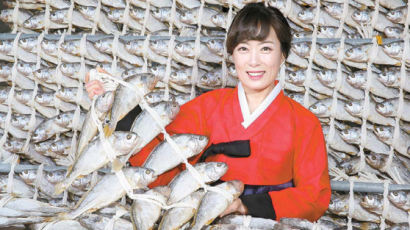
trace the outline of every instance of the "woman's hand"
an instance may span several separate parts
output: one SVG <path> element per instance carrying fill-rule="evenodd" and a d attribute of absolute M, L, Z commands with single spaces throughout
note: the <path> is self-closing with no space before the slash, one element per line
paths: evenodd
<path fill-rule="evenodd" d="M 248 209 L 247 208 L 242 202 L 240 198 L 236 198 L 231 205 L 226 208 L 224 212 L 219 215 L 219 217 L 222 217 L 229 214 L 233 213 L 242 214 L 240 215 L 245 215 L 248 213 Z"/>
<path fill-rule="evenodd" d="M 89 81 L 89 73 L 87 73 L 85 79 L 85 87 L 89 97 L 90 98 L 92 99 L 95 95 L 100 95 L 104 93 L 104 90 L 102 82 L 98 80 L 95 80 Z M 106 73 L 108 74 L 105 70 L 98 67 L 97 66 L 97 71 L 101 73 Z"/>

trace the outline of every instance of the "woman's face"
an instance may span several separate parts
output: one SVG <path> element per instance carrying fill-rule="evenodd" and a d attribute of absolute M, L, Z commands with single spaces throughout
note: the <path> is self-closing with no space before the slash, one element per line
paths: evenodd
<path fill-rule="evenodd" d="M 272 28 L 266 39 L 262 41 L 254 40 L 244 41 L 238 44 L 234 49 L 232 54 L 232 58 L 234 62 L 238 77 L 246 93 L 264 93 L 268 94 L 275 86 L 274 82 L 276 79 L 281 64 L 285 59 L 281 51 L 280 42 L 277 37 L 275 32 Z"/>

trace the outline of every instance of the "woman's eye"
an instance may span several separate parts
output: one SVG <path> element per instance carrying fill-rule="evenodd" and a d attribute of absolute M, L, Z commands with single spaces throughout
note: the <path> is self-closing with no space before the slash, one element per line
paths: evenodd
<path fill-rule="evenodd" d="M 270 51 L 273 50 L 269 47 L 264 47 L 263 46 L 262 51 Z"/>
<path fill-rule="evenodd" d="M 238 51 L 246 51 L 248 49 L 245 47 L 240 47 L 239 46 Z"/>

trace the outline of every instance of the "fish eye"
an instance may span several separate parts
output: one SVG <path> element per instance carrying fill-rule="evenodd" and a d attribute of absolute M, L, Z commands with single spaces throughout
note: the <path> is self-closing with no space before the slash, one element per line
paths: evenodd
<path fill-rule="evenodd" d="M 207 76 L 203 76 L 202 79 L 206 81 L 207 79 L 208 81 L 208 77 Z"/>
<path fill-rule="evenodd" d="M 151 174 L 152 170 L 147 170 L 144 172 L 148 175 Z"/>
<path fill-rule="evenodd" d="M 133 137 L 132 136 L 131 134 L 127 134 L 127 137 L 126 135 L 127 140 L 129 140 Z"/>
<path fill-rule="evenodd" d="M 371 156 L 372 161 L 373 160 L 374 160 L 378 159 L 374 156 Z"/>
<path fill-rule="evenodd" d="M 317 109 L 317 107 L 318 106 L 314 105 L 310 108 L 315 109 Z"/>
<path fill-rule="evenodd" d="M 398 192 L 397 191 L 393 191 L 392 193 L 394 196 L 398 196 Z"/>
<path fill-rule="evenodd" d="M 224 165 L 220 162 L 218 162 L 217 165 L 217 167 L 222 167 Z"/>
<path fill-rule="evenodd" d="M 205 140 L 205 137 L 204 136 L 200 136 L 199 139 L 199 140 L 203 141 L 201 140 Z"/>
<path fill-rule="evenodd" d="M 51 146 L 52 148 L 56 148 L 58 146 L 54 143 L 52 143 Z"/>

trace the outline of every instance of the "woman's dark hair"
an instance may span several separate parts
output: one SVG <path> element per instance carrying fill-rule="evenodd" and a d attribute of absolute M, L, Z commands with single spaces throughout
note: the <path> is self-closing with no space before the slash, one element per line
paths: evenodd
<path fill-rule="evenodd" d="M 226 44 L 228 53 L 232 54 L 235 47 L 243 41 L 254 40 L 262 41 L 268 37 L 271 28 L 273 28 L 280 43 L 281 51 L 285 58 L 287 58 L 290 50 L 291 42 L 291 34 L 290 27 L 286 19 L 278 9 L 273 7 L 267 7 L 262 3 L 249 3 L 242 8 L 237 14 L 233 20 L 227 34 Z"/>

